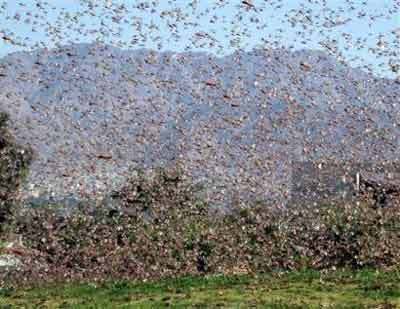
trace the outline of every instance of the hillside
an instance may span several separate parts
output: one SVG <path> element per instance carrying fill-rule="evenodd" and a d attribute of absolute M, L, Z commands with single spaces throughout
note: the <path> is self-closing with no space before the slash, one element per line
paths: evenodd
<path fill-rule="evenodd" d="M 257 198 L 280 204 L 284 203 L 290 191 L 293 161 L 325 160 L 390 161 L 396 159 L 399 149 L 400 123 L 399 101 L 400 85 L 393 80 L 379 79 L 341 63 L 319 51 L 255 50 L 251 52 L 240 52 L 221 58 L 202 53 L 160 53 L 149 50 L 121 50 L 113 47 L 93 44 L 79 44 L 52 50 L 40 50 L 30 53 L 15 53 L 0 60 L 0 88 L 5 90 L 0 93 L 0 109 L 9 113 L 12 121 L 11 128 L 18 142 L 30 145 L 37 155 L 33 163 L 27 184 L 22 193 L 23 198 L 42 195 L 90 197 L 103 195 L 121 185 L 133 166 L 146 167 L 181 163 L 185 171 L 196 180 L 208 183 L 209 198 L 215 202 L 223 202 L 232 198 Z"/>

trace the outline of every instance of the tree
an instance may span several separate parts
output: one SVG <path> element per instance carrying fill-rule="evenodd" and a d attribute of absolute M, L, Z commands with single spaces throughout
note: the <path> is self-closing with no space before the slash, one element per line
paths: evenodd
<path fill-rule="evenodd" d="M 14 138 L 11 134 L 7 126 L 9 118 L 7 114 L 3 112 L 0 112 L 0 229 L 9 218 L 12 214 L 13 206 L 18 189 L 27 175 L 28 173 L 28 169 L 33 157 L 31 148 L 23 147 L 17 144 Z"/>

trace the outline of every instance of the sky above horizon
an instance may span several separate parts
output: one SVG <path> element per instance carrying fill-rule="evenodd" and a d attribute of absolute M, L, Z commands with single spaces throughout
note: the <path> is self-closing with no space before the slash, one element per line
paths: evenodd
<path fill-rule="evenodd" d="M 175 1 L 79 0 L 55 0 L 47 2 L 41 0 L 0 1 L 0 57 L 16 51 L 78 43 L 100 42 L 130 49 L 141 48 L 149 48 L 163 51 L 167 50 L 180 52 L 185 50 L 206 51 L 221 56 L 229 54 L 238 49 L 249 50 L 256 48 L 321 49 L 355 67 L 360 67 L 380 76 L 395 78 L 399 73 L 400 27 L 399 0 L 366 0 L 356 1 L 346 0 L 330 1 L 302 0 L 280 1 L 261 0 L 245 1 L 225 1 L 221 0 L 205 1 Z"/>

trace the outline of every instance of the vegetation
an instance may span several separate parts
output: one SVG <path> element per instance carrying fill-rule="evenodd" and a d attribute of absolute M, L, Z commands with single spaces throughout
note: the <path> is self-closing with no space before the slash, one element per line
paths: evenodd
<path fill-rule="evenodd" d="M 295 308 L 395 308 L 400 305 L 400 271 L 382 272 L 365 270 L 356 272 L 340 271 L 323 273 L 314 271 L 308 271 L 251 276 L 245 275 L 231 276 L 187 277 L 176 279 L 170 279 L 157 282 L 138 283 L 124 281 L 99 284 L 75 284 L 53 285 L 36 288 L 20 290 L 7 289 L 0 291 L 0 308 L 113 308 L 117 307 L 128 308 L 152 308 L 175 307 L 179 308 L 194 307 L 206 308 L 213 307 L 232 307 Z"/>
<path fill-rule="evenodd" d="M 399 269 L 400 259 L 400 207 L 377 208 L 368 202 L 329 206 L 293 208 L 284 210 L 273 209 L 259 203 L 245 207 L 234 205 L 225 213 L 213 211 L 211 206 L 202 199 L 202 190 L 185 177 L 180 168 L 165 168 L 146 172 L 138 170 L 121 190 L 110 194 L 115 203 L 96 208 L 82 204 L 72 212 L 63 212 L 63 208 L 52 205 L 23 209 L 13 214 L 12 234 L 21 236 L 24 248 L 7 248 L 0 242 L 0 254 L 17 254 L 22 263 L 18 268 L 0 269 L 0 308 L 25 307 L 85 307 L 111 308 L 116 306 L 159 307 L 170 305 L 179 306 L 263 306 L 280 308 L 329 306 L 350 308 L 369 307 L 393 308 L 400 303 Z M 32 157 L 31 152 L 17 146 L 5 127 L 6 117 L 1 117 L 0 149 L 2 153 L 0 167 L 1 221 L 10 220 L 16 191 L 24 177 Z M 45 288 L 28 288 L 40 283 L 45 284 Z"/>
<path fill-rule="evenodd" d="M 0 112 L 0 233 L 2 228 L 10 218 L 12 213 L 14 203 L 15 193 L 25 177 L 26 177 L 29 165 L 32 159 L 32 150 L 17 145 L 14 139 L 7 128 L 8 117 L 7 114 Z"/>
<path fill-rule="evenodd" d="M 150 280 L 183 276 L 219 274 L 257 274 L 280 270 L 295 271 L 306 269 L 321 270 L 335 268 L 361 269 L 365 267 L 379 269 L 400 265 L 400 230 L 399 221 L 400 209 L 395 207 L 377 209 L 366 203 L 292 209 L 281 212 L 262 205 L 245 208 L 233 205 L 231 211 L 226 213 L 213 213 L 209 204 L 201 201 L 198 189 L 176 169 L 172 168 L 148 173 L 139 173 L 127 182 L 126 186 L 112 195 L 118 202 L 119 208 L 102 207 L 97 209 L 82 207 L 74 212 L 64 215 L 58 209 L 45 207 L 26 210 L 15 218 L 14 233 L 21 235 L 25 245 L 23 269 L 5 274 L 0 274 L 0 281 L 17 284 L 42 281 L 46 282 L 71 280 L 76 281 L 133 280 Z"/>

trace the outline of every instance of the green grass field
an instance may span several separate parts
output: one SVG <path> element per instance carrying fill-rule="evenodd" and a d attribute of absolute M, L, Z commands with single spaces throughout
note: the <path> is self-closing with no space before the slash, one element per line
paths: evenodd
<path fill-rule="evenodd" d="M 159 308 L 168 307 L 181 308 L 194 307 L 202 308 L 217 307 L 240 308 L 258 307 L 265 308 L 400 308 L 400 271 L 384 272 L 367 271 L 353 272 L 338 271 L 325 274 L 311 271 L 293 273 L 261 275 L 257 276 L 211 276 L 213 277 L 170 279 L 157 282 L 137 283 L 122 282 L 97 285 L 93 284 L 70 284 L 17 290 L 9 289 L 3 289 L 0 293 L 0 308 Z"/>

